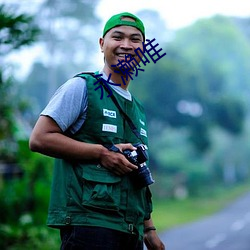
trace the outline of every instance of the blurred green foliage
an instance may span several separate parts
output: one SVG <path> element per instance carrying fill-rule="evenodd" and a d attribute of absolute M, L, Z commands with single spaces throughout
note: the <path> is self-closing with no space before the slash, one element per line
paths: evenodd
<path fill-rule="evenodd" d="M 248 181 L 250 177 L 249 157 L 247 151 L 249 147 L 249 125 L 250 111 L 249 107 L 250 77 L 250 60 L 249 26 L 241 25 L 243 21 L 236 18 L 231 18 L 217 15 L 211 18 L 201 19 L 192 25 L 176 31 L 175 35 L 166 45 L 160 46 L 167 55 L 159 60 L 156 64 L 150 64 L 145 67 L 145 72 L 140 72 L 138 77 L 131 83 L 131 88 L 138 98 L 142 100 L 148 115 L 149 126 L 150 152 L 151 168 L 157 173 L 156 196 L 173 197 L 188 195 L 197 196 L 208 194 L 206 191 L 210 188 L 221 184 L 229 186 Z"/>
<path fill-rule="evenodd" d="M 0 55 L 2 56 L 7 54 L 21 47 L 29 45 L 33 43 L 37 39 L 39 32 L 38 26 L 34 24 L 32 16 L 25 14 L 15 14 L 15 10 L 4 4 L 0 4 Z"/>
<path fill-rule="evenodd" d="M 0 123 L 0 161 L 3 160 L 9 162 L 15 161 L 15 155 L 17 148 L 16 142 L 14 136 L 18 114 L 25 109 L 25 103 L 18 95 L 17 86 L 14 85 L 15 79 L 9 75 L 11 75 L 8 65 L 0 63 L 0 112 L 1 116 Z M 32 44 L 38 38 L 39 28 L 34 24 L 32 16 L 24 14 L 15 14 L 15 10 L 3 4 L 0 4 L 0 57 L 1 55 L 0 62 L 2 61 L 2 58 L 14 50 L 20 49 L 22 47 Z"/>
<path fill-rule="evenodd" d="M 0 232 L 0 249 L 31 249 L 35 248 L 44 249 L 51 249 L 52 244 L 58 244 L 59 239 L 56 230 L 48 229 L 42 225 L 46 224 L 47 211 L 50 194 L 50 190 L 52 173 L 53 159 L 39 154 L 32 153 L 29 149 L 27 140 L 18 142 L 17 162 L 18 164 L 24 172 L 23 176 L 19 178 L 13 176 L 7 179 L 0 179 L 0 205 L 1 209 Z M 54 234 L 54 238 L 50 236 Z M 48 244 L 48 248 L 46 248 L 46 244 Z"/>

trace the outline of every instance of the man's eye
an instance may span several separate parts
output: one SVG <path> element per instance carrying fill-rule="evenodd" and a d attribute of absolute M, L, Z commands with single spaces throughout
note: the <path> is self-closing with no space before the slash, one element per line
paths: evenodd
<path fill-rule="evenodd" d="M 132 38 L 132 41 L 135 42 L 141 42 L 141 39 L 139 38 Z"/>
<path fill-rule="evenodd" d="M 122 39 L 121 36 L 114 36 L 113 38 L 116 40 L 121 40 Z"/>

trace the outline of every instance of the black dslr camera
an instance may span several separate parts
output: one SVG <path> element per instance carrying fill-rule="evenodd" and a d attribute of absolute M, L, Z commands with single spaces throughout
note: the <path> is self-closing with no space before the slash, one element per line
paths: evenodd
<path fill-rule="evenodd" d="M 133 164 L 139 167 L 138 168 L 138 169 L 131 172 L 131 175 L 133 179 L 135 184 L 140 188 L 142 188 L 152 184 L 154 181 L 153 179 L 150 171 L 146 164 L 146 162 L 148 159 L 148 154 L 147 149 L 148 149 L 146 145 L 140 143 L 136 143 L 138 144 L 132 145 L 138 149 L 133 151 L 129 150 L 124 150 L 123 153 L 128 160 Z"/>

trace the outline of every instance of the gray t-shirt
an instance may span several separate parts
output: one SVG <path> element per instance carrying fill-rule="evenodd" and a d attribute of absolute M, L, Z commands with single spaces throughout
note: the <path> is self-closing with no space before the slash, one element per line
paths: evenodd
<path fill-rule="evenodd" d="M 74 134 L 80 129 L 84 122 L 86 118 L 87 109 L 88 103 L 87 88 L 85 80 L 79 77 L 74 78 L 70 79 L 61 86 L 57 90 L 46 107 L 41 113 L 41 115 L 48 116 L 52 118 L 56 122 L 63 132 L 69 129 L 70 132 Z M 125 98 L 131 101 L 132 99 L 130 92 L 121 88 L 120 86 L 108 85 L 113 89 L 119 94 Z M 106 81 L 108 78 L 103 71 L 98 72 L 102 74 L 102 76 Z"/>

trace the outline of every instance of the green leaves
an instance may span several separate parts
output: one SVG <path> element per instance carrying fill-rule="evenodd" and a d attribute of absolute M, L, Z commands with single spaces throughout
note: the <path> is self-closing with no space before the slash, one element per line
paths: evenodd
<path fill-rule="evenodd" d="M 139 99 L 142 94 L 142 100 L 145 104 L 148 116 L 150 122 L 157 122 L 177 128 L 187 128 L 190 134 L 189 138 L 192 144 L 200 153 L 204 153 L 212 144 L 209 134 L 214 127 L 218 126 L 234 135 L 239 134 L 243 131 L 244 123 L 247 116 L 250 111 L 246 109 L 246 103 L 250 104 L 249 99 L 247 94 L 250 90 L 250 78 L 249 74 L 250 66 L 250 47 L 246 37 L 230 18 L 221 16 L 217 16 L 207 19 L 201 19 L 193 25 L 177 31 L 175 37 L 168 45 L 165 50 L 168 54 L 156 64 L 151 64 L 147 66 L 144 73 L 140 74 L 133 87 L 138 93 Z"/>
<path fill-rule="evenodd" d="M 33 17 L 25 14 L 21 14 L 17 15 L 15 14 L 9 9 L 4 5 L 0 5 L 0 55 L 5 55 L 9 53 L 13 50 L 17 49 L 25 45 L 29 45 L 34 42 L 37 37 L 39 33 L 39 29 L 33 22 Z"/>
<path fill-rule="evenodd" d="M 4 73 L 8 66 L 0 64 L 0 115 L 1 113 L 0 122 L 0 160 L 9 161 L 15 161 L 16 154 L 17 148 L 15 135 L 16 125 L 17 118 L 20 111 L 19 109 L 20 99 L 18 95 L 16 90 L 18 86 L 14 86 L 14 79 L 9 76 L 12 72 Z M 0 58 L 5 56 L 14 50 L 21 48 L 25 45 L 29 45 L 34 42 L 37 37 L 39 33 L 39 29 L 37 27 L 33 22 L 33 17 L 25 14 L 15 14 L 8 8 L 7 8 L 3 3 L 0 7 Z"/>

